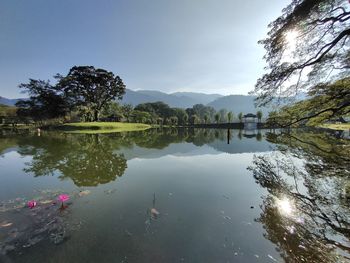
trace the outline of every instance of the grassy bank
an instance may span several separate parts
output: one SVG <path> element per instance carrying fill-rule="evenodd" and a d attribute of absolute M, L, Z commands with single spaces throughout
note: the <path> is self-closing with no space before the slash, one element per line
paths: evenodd
<path fill-rule="evenodd" d="M 131 123 L 111 122 L 82 122 L 78 123 L 67 123 L 56 127 L 57 129 L 72 133 L 102 133 L 123 132 L 132 131 L 145 130 L 151 127 L 150 125 L 138 123 Z"/>
<path fill-rule="evenodd" d="M 350 128 L 350 123 L 342 123 L 340 124 L 325 124 L 321 125 L 322 128 L 326 128 L 336 130 L 349 130 Z"/>

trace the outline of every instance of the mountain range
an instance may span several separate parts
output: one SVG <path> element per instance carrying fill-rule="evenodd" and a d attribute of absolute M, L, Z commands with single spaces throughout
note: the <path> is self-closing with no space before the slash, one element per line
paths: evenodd
<path fill-rule="evenodd" d="M 142 90 L 134 91 L 127 88 L 126 93 L 120 103 L 125 104 L 131 104 L 135 106 L 141 103 L 162 101 L 172 107 L 185 108 L 189 108 L 196 104 L 201 104 L 211 106 L 217 110 L 224 108 L 237 114 L 240 112 L 247 113 L 251 112 L 255 113 L 257 110 L 254 105 L 255 96 L 247 95 L 233 95 L 225 96 L 218 94 L 208 94 L 192 92 L 177 92 L 168 94 L 163 92 L 150 90 Z M 8 99 L 0 96 L 0 104 L 12 106 L 20 99 Z M 267 113 L 268 109 L 260 109 L 264 112 L 264 116 Z"/>
<path fill-rule="evenodd" d="M 135 106 L 140 103 L 161 101 L 169 105 L 170 107 L 187 108 L 191 107 L 196 104 L 201 104 L 205 105 L 210 106 L 217 110 L 224 108 L 235 113 L 243 112 L 244 113 L 255 113 L 257 110 L 254 105 L 255 96 L 247 95 L 230 95 L 226 96 L 218 94 L 208 94 L 192 92 L 177 92 L 168 94 L 160 91 L 144 90 L 134 91 L 127 89 L 121 103 L 126 104 L 131 104 Z M 266 108 L 261 108 L 265 116 L 269 110 Z"/>
<path fill-rule="evenodd" d="M 22 99 L 19 98 L 17 99 L 10 99 L 0 96 L 0 104 L 10 106 L 14 106 L 17 101 Z"/>

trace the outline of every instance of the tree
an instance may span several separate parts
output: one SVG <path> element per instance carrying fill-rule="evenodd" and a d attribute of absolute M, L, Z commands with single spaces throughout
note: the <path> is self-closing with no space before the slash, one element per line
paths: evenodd
<path fill-rule="evenodd" d="M 241 111 L 238 116 L 239 121 L 242 122 L 243 117 L 243 113 Z"/>
<path fill-rule="evenodd" d="M 189 117 L 188 118 L 187 112 L 184 116 L 183 114 L 182 120 L 182 124 L 185 125 L 189 122 L 188 121 Z"/>
<path fill-rule="evenodd" d="M 150 113 L 136 110 L 133 110 L 130 116 L 131 116 L 133 122 L 140 123 L 152 123 L 152 117 Z"/>
<path fill-rule="evenodd" d="M 233 120 L 233 116 L 234 116 L 232 111 L 231 111 L 227 113 L 227 118 L 229 123 Z"/>
<path fill-rule="evenodd" d="M 157 120 L 157 124 L 161 126 L 162 126 L 164 121 L 162 120 L 164 119 L 159 117 Z"/>
<path fill-rule="evenodd" d="M 178 118 L 176 116 L 172 116 L 171 118 L 170 116 L 170 124 L 176 126 L 178 123 Z"/>
<path fill-rule="evenodd" d="M 283 127 L 300 124 L 311 125 L 311 126 L 321 124 L 326 121 L 333 118 L 339 118 L 350 113 L 350 91 L 349 93 L 350 78 L 345 78 L 330 84 L 320 84 L 311 88 L 308 94 L 309 98 L 305 100 L 289 105 L 283 107 L 277 112 L 270 113 L 268 119 L 269 123 L 273 122 Z"/>
<path fill-rule="evenodd" d="M 19 85 L 19 88 L 24 90 L 24 92 L 28 93 L 30 97 L 25 100 L 21 100 L 16 103 L 16 107 L 18 107 L 17 113 L 19 117 L 29 117 L 35 120 L 41 120 L 61 117 L 65 116 L 68 110 L 68 106 L 64 97 L 63 94 L 59 93 L 55 86 L 51 85 L 49 81 L 38 80 L 30 79 L 28 83 L 23 83 Z"/>
<path fill-rule="evenodd" d="M 203 120 L 205 115 L 208 115 L 210 120 L 211 119 L 214 117 L 216 111 L 215 110 L 213 107 L 202 105 L 204 104 L 196 104 L 191 108 L 193 109 L 193 113 L 188 115 L 196 114 L 201 120 Z"/>
<path fill-rule="evenodd" d="M 81 105 L 89 107 L 93 112 L 93 120 L 97 122 L 99 113 L 104 106 L 109 102 L 116 99 L 122 99 L 122 97 L 125 92 L 125 86 L 121 78 L 106 70 L 97 68 L 96 70 L 93 66 L 73 66 L 65 78 L 59 75 L 55 76 L 59 81 L 58 86 L 64 93 L 67 97 L 71 98 L 75 106 Z"/>
<path fill-rule="evenodd" d="M 109 102 L 103 107 L 100 114 L 101 114 L 101 116 L 116 120 L 118 121 L 122 119 L 123 117 L 121 106 L 118 103 L 114 102 Z"/>
<path fill-rule="evenodd" d="M 174 109 L 169 107 L 169 105 L 163 102 L 159 101 L 158 102 L 144 103 L 140 104 L 135 107 L 135 110 L 143 111 L 155 114 L 165 119 L 165 118 L 169 118 L 172 116 L 176 115 L 176 113 Z"/>
<path fill-rule="evenodd" d="M 207 124 L 209 119 L 209 116 L 208 115 L 204 115 L 204 120 L 205 124 Z"/>
<path fill-rule="evenodd" d="M 257 116 L 258 120 L 260 123 L 263 115 L 263 114 L 261 110 L 259 110 L 259 112 L 258 110 L 256 114 Z"/>
<path fill-rule="evenodd" d="M 195 114 L 190 117 L 190 122 L 192 125 L 197 124 L 201 121 L 200 120 L 199 117 Z"/>
<path fill-rule="evenodd" d="M 227 110 L 225 109 L 221 109 L 219 110 L 220 118 L 221 123 L 222 122 L 226 122 L 227 112 Z"/>
<path fill-rule="evenodd" d="M 122 106 L 121 109 L 123 115 L 127 120 L 127 122 L 130 122 L 130 120 L 133 110 L 133 106 L 130 104 L 126 104 Z"/>
<path fill-rule="evenodd" d="M 179 124 L 183 125 L 187 123 L 188 117 L 188 116 L 185 110 L 180 108 L 174 108 L 172 109 L 174 113 L 174 117 L 178 118 L 177 119 L 176 125 Z"/>
<path fill-rule="evenodd" d="M 350 67 L 349 50 L 350 28 L 349 24 L 350 18 L 350 6 L 348 1 L 344 0 L 294 0 L 283 10 L 283 14 L 269 25 L 270 29 L 268 37 L 259 42 L 265 46 L 266 52 L 265 59 L 267 63 L 267 73 L 258 79 L 254 92 L 258 95 L 258 105 L 265 105 L 273 101 L 276 96 L 283 97 L 294 95 L 298 93 L 301 88 L 309 89 L 311 87 L 328 81 L 330 79 L 337 80 L 349 73 Z"/>
<path fill-rule="evenodd" d="M 217 124 L 219 123 L 220 119 L 220 114 L 218 113 L 216 113 L 214 117 Z"/>

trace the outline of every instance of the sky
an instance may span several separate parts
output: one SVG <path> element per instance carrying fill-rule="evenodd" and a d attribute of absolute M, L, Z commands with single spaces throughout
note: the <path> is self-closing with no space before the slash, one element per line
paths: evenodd
<path fill-rule="evenodd" d="M 48 80 L 57 73 L 65 75 L 73 65 L 91 65 L 111 71 L 122 78 L 127 88 L 134 90 L 146 89 L 163 91 L 167 93 L 182 91 L 224 94 L 246 94 L 253 89 L 257 78 L 261 76 L 265 64 L 263 60 L 264 48 L 256 42 L 264 38 L 268 30 L 268 24 L 280 15 L 282 9 L 290 2 L 285 0 L 170 0 L 39 0 L 33 1 L 23 0 L 0 0 L 0 96 L 11 98 L 26 97 L 19 91 L 18 84 L 27 82 L 29 78 Z"/>

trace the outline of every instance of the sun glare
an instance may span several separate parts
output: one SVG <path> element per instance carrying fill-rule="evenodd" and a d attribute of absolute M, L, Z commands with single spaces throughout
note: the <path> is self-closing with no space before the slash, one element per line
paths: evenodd
<path fill-rule="evenodd" d="M 298 36 L 298 34 L 297 30 L 292 30 L 288 31 L 285 35 L 285 38 L 288 46 L 294 46 L 296 45 L 296 41 Z"/>
<path fill-rule="evenodd" d="M 284 38 L 285 36 L 286 45 L 283 56 L 282 60 L 285 62 L 293 62 L 293 53 L 296 49 L 297 42 L 297 38 L 299 34 L 297 30 L 289 30 L 289 31 L 285 33 Z"/>
<path fill-rule="evenodd" d="M 277 203 L 277 207 L 279 211 L 282 215 L 289 216 L 293 215 L 294 209 L 290 200 L 286 198 L 282 198 L 284 199 L 278 199 L 276 203 Z"/>

